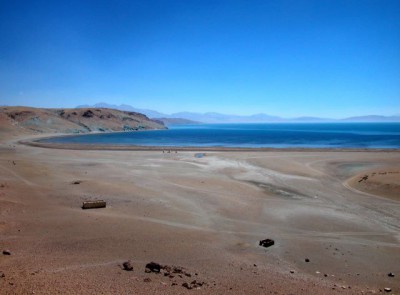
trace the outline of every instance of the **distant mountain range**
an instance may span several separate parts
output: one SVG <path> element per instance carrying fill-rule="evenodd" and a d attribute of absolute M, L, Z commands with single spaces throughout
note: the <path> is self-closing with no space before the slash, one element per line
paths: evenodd
<path fill-rule="evenodd" d="M 137 112 L 144 114 L 150 118 L 162 121 L 167 125 L 180 124 L 212 123 L 251 123 L 284 122 L 400 122 L 400 115 L 392 116 L 387 116 L 373 115 L 352 117 L 341 119 L 336 119 L 312 117 L 284 118 L 281 117 L 268 115 L 263 113 L 246 116 L 222 114 L 213 112 L 202 113 L 186 112 L 181 112 L 170 114 L 164 114 L 153 110 L 136 108 L 129 105 L 116 105 L 104 103 L 98 103 L 94 105 L 81 105 L 76 108 L 89 108 L 87 107 L 117 109 L 117 110 Z"/>

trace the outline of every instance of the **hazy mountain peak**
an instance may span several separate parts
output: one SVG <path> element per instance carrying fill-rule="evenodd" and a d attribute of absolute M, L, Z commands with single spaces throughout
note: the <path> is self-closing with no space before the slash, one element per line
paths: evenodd
<path fill-rule="evenodd" d="M 210 112 L 200 113 L 183 111 L 171 114 L 166 114 L 153 110 L 136 108 L 125 104 L 117 105 L 100 102 L 90 107 L 107 108 L 115 109 L 119 110 L 136 112 L 144 114 L 150 118 L 177 119 L 183 119 L 191 121 L 206 123 L 256 123 L 279 122 L 339 122 L 343 121 L 350 122 L 400 122 L 400 116 L 390 116 L 372 115 L 351 117 L 342 119 L 337 119 L 323 118 L 308 116 L 302 116 L 294 118 L 284 118 L 263 113 L 259 113 L 251 115 L 244 115 L 224 114 L 216 112 Z M 82 106 L 76 108 L 89 107 L 87 104 Z"/>

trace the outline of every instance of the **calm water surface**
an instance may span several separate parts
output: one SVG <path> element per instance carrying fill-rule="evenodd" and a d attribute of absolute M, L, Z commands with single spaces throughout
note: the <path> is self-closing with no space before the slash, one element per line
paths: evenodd
<path fill-rule="evenodd" d="M 210 147 L 257 147 L 292 148 L 300 147 L 305 148 L 309 147 L 318 148 L 400 148 L 400 123 L 281 123 L 277 124 L 212 124 L 173 126 L 166 130 L 159 130 L 102 134 L 81 135 L 46 139 L 45 142 L 62 143 L 126 145 L 157 146 L 187 146 Z"/>

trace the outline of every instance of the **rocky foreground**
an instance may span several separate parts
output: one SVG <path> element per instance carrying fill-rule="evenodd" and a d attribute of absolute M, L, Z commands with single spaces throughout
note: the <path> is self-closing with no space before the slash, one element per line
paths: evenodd
<path fill-rule="evenodd" d="M 99 108 L 63 109 L 48 109 L 24 107 L 0 107 L 0 133 L 25 134 L 60 133 L 78 133 L 99 132 L 128 131 L 154 129 L 166 129 L 162 122 L 152 120 L 144 115 L 139 113 Z"/>
<path fill-rule="evenodd" d="M 57 132 L 117 131 L 126 129 L 165 128 L 139 114 L 120 112 L 107 109 L 49 110 L 26 108 L 0 108 L 0 294 L 331 294 L 399 294 L 400 228 L 400 203 L 398 197 L 400 181 L 400 151 L 333 151 L 323 150 L 217 151 L 181 150 L 166 154 L 159 150 L 80 150 L 78 145 L 74 150 L 43 148 L 21 144 L 21 139 L 38 134 L 42 136 Z M 95 199 L 100 206 L 82 206 Z"/>

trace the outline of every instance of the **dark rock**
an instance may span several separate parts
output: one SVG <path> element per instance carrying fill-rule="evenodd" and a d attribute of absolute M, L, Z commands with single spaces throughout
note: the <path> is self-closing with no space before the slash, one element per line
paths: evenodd
<path fill-rule="evenodd" d="M 394 273 L 390 272 L 391 273 L 388 273 L 389 278 L 390 277 L 394 277 L 395 276 Z"/>
<path fill-rule="evenodd" d="M 181 285 L 187 289 L 192 289 L 192 286 L 185 282 L 186 283 L 184 283 Z"/>
<path fill-rule="evenodd" d="M 274 240 L 270 239 L 267 239 L 259 241 L 259 246 L 266 247 L 266 248 L 271 246 L 275 244 Z"/>
<path fill-rule="evenodd" d="M 11 255 L 11 251 L 7 250 L 3 250 L 2 254 L 3 252 L 3 255 Z"/>
<path fill-rule="evenodd" d="M 91 209 L 102 208 L 106 208 L 106 201 L 102 200 L 94 200 L 92 201 L 84 201 L 82 205 L 82 209 Z"/>
<path fill-rule="evenodd" d="M 5 275 L 1 270 L 0 272 L 0 278 L 4 278 L 5 276 Z"/>
<path fill-rule="evenodd" d="M 130 260 L 129 260 L 123 263 L 123 269 L 127 271 L 133 271 L 133 267 Z"/>
<path fill-rule="evenodd" d="M 146 269 L 150 270 L 150 272 L 160 273 L 160 271 L 162 267 L 161 265 L 155 262 L 151 262 L 147 264 L 146 265 Z"/>
<path fill-rule="evenodd" d="M 310 262 L 310 260 L 311 259 L 307 258 L 306 257 L 305 262 L 309 263 L 307 262 Z"/>
<path fill-rule="evenodd" d="M 183 273 L 183 268 L 181 267 L 174 266 L 173 269 L 173 273 Z"/>
<path fill-rule="evenodd" d="M 384 287 L 384 291 L 387 292 L 391 292 L 391 288 L 386 287 L 385 289 Z"/>
<path fill-rule="evenodd" d="M 81 181 L 79 180 L 75 180 L 77 181 L 73 181 L 72 184 L 76 185 L 81 183 Z"/>
<path fill-rule="evenodd" d="M 94 116 L 94 113 L 90 110 L 85 111 L 82 115 L 83 117 L 90 118 Z"/>
<path fill-rule="evenodd" d="M 150 278 L 146 278 L 142 281 L 147 282 L 151 282 L 151 279 Z"/>

